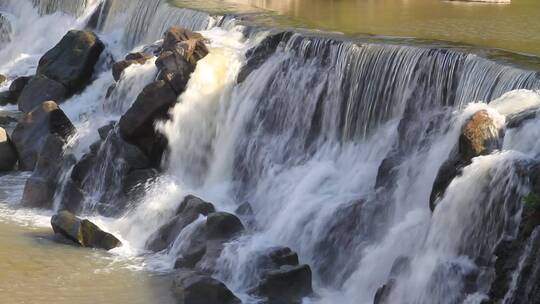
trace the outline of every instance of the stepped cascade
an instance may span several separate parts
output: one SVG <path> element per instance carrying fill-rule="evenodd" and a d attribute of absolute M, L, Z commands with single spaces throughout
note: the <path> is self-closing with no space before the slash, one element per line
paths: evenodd
<path fill-rule="evenodd" d="M 399 40 L 350 37 L 308 30 L 286 29 L 255 23 L 252 14 L 219 14 L 174 6 L 162 0 L 0 0 L 0 77 L 0 110 L 18 114 L 15 120 L 0 120 L 0 181 L 0 192 L 13 191 L 0 210 L 22 210 L 31 216 L 50 216 L 55 234 L 65 242 L 84 247 L 109 249 L 113 259 L 132 261 L 140 270 L 165 276 L 177 303 L 540 303 L 540 178 L 540 115 L 540 72 L 474 49 L 444 46 L 428 42 L 406 43 Z"/>

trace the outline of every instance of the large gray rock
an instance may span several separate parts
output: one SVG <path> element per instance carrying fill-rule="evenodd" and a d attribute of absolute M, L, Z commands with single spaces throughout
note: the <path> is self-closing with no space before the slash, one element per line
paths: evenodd
<path fill-rule="evenodd" d="M 67 92 L 65 86 L 59 82 L 42 76 L 38 76 L 34 78 L 25 86 L 20 95 L 17 102 L 20 111 L 25 112 L 29 112 L 42 103 L 46 101 L 53 101 L 57 103 L 63 102 L 67 96 Z"/>
<path fill-rule="evenodd" d="M 38 158 L 40 152 L 49 135 L 55 135 L 64 140 L 74 133 L 75 129 L 71 122 L 54 101 L 49 101 L 43 103 L 39 106 L 29 113 L 25 114 L 14 130 L 12 135 L 12 139 L 19 154 L 21 161 L 20 166 L 22 170 L 33 170 Z"/>
<path fill-rule="evenodd" d="M 90 81 L 94 71 L 94 67 L 98 61 L 101 54 L 104 49 L 104 45 L 93 32 L 87 31 L 71 30 L 65 35 L 57 45 L 50 50 L 40 59 L 37 71 L 37 75 L 42 75 L 48 78 L 62 83 L 66 88 L 69 95 L 70 95 L 82 90 Z"/>
<path fill-rule="evenodd" d="M 47 101 L 35 108 L 29 113 L 25 114 L 12 133 L 12 140 L 19 156 L 19 169 L 25 171 L 32 171 L 38 159 L 39 154 L 49 134 L 54 134 L 65 140 L 76 130 L 68 118 L 55 102 L 51 101 Z"/>
<path fill-rule="evenodd" d="M 17 162 L 17 154 L 15 149 L 5 129 L 0 128 L 0 172 L 4 172 L 13 170 Z"/>
<path fill-rule="evenodd" d="M 207 218 L 206 226 L 208 238 L 213 239 L 228 239 L 233 237 L 243 231 L 244 227 L 242 223 L 239 218 L 232 214 L 224 212 L 215 212 L 210 214 Z"/>
<path fill-rule="evenodd" d="M 108 250 L 118 247 L 122 245 L 121 241 L 111 234 L 102 230 L 93 223 L 85 219 L 81 219 L 75 216 L 71 213 L 67 211 L 61 211 L 51 218 L 51 224 L 55 234 L 59 234 L 77 244 L 83 247 L 96 248 Z"/>
<path fill-rule="evenodd" d="M 223 283 L 211 277 L 211 276 L 192 271 L 181 269 L 175 275 L 172 290 L 178 304 L 240 304 L 241 302 Z"/>

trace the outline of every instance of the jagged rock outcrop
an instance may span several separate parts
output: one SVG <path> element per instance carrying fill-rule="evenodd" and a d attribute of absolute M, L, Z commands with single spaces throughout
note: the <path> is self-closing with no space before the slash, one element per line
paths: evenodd
<path fill-rule="evenodd" d="M 82 247 L 96 248 L 108 250 L 121 246 L 123 244 L 115 236 L 100 229 L 98 226 L 86 219 L 81 219 L 75 216 L 71 213 L 67 211 L 61 211 L 51 218 L 51 224 L 54 232 Z"/>
<path fill-rule="evenodd" d="M 152 56 L 148 54 L 140 52 L 138 53 L 132 53 L 127 55 L 124 60 L 119 61 L 114 63 L 112 69 L 113 79 L 114 77 L 115 81 L 119 81 L 124 70 L 130 66 L 134 64 L 143 64 L 147 62 L 148 60 L 152 58 Z"/>
<path fill-rule="evenodd" d="M 58 106 L 54 101 L 48 101 L 41 104 L 28 113 L 23 116 L 21 120 L 17 125 L 11 136 L 14 145 L 19 155 L 19 169 L 25 171 L 32 171 L 36 164 L 40 153 L 49 134 L 54 134 L 65 140 L 75 131 L 75 128 L 63 111 Z"/>
<path fill-rule="evenodd" d="M 0 172 L 4 172 L 13 170 L 18 160 L 16 151 L 10 138 L 5 129 L 0 128 Z"/>
<path fill-rule="evenodd" d="M 240 304 L 241 302 L 224 284 L 208 275 L 193 271 L 183 269 L 176 272 L 173 282 L 172 291 L 178 303 L 189 304 Z"/>
<path fill-rule="evenodd" d="M 482 155 L 487 155 L 498 149 L 500 149 L 502 145 L 503 131 L 485 109 L 475 113 L 465 124 L 462 129 L 457 146 L 451 154 L 449 158 L 440 168 L 432 189 L 430 197 L 430 209 L 434 210 L 437 200 L 443 195 L 446 189 L 454 178 L 460 174 L 462 168 L 470 164 L 473 158 Z"/>
<path fill-rule="evenodd" d="M 104 49 L 104 45 L 94 32 L 88 31 L 71 30 L 65 35 L 57 45 L 50 50 L 40 59 L 36 74 L 56 81 L 64 85 L 69 95 L 71 95 L 82 90 L 90 81 L 94 71 L 94 67 L 98 61 L 100 56 Z"/>

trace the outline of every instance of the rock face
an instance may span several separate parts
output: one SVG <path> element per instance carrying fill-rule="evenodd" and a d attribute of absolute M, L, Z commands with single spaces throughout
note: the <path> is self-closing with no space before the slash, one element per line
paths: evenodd
<path fill-rule="evenodd" d="M 134 53 L 128 54 L 125 58 L 125 60 L 120 60 L 122 61 L 115 62 L 112 68 L 112 73 L 115 80 L 116 81 L 120 80 L 120 78 L 124 70 L 128 67 L 134 64 L 143 64 L 147 62 L 152 57 L 151 55 L 139 52 L 140 53 Z"/>
<path fill-rule="evenodd" d="M 67 139 L 75 130 L 73 125 L 64 113 L 54 101 L 48 101 L 41 104 L 30 112 L 24 115 L 22 119 L 17 125 L 12 134 L 12 139 L 19 156 L 19 169 L 25 171 L 29 171 L 33 170 L 38 159 L 39 154 L 49 134 L 54 134 L 63 139 Z"/>
<path fill-rule="evenodd" d="M 60 235 L 83 247 L 98 248 L 108 250 L 121 246 L 121 242 L 111 234 L 103 231 L 97 226 L 91 222 L 85 219 L 82 220 L 67 211 L 62 211 L 51 218 L 51 224 L 55 233 Z"/>
<path fill-rule="evenodd" d="M 20 95 L 17 102 L 20 111 L 27 113 L 45 101 L 54 101 L 58 103 L 63 102 L 67 95 L 66 89 L 64 85 L 54 80 L 42 76 L 38 76 L 34 78 L 25 86 Z"/>
<path fill-rule="evenodd" d="M 223 283 L 207 275 L 193 271 L 185 270 L 180 270 L 175 275 L 173 283 L 173 293 L 177 300 L 177 303 L 188 304 L 240 304 L 241 302 Z"/>
<path fill-rule="evenodd" d="M 98 61 L 101 54 L 104 49 L 104 45 L 94 33 L 89 31 L 84 31 L 72 30 L 67 33 L 56 46 L 51 49 L 40 59 L 37 71 L 37 75 L 41 75 L 58 82 L 64 85 L 69 95 L 73 94 L 82 90 L 91 80 L 95 65 Z"/>
<path fill-rule="evenodd" d="M 0 172 L 4 172 L 13 170 L 17 161 L 17 156 L 16 151 L 5 129 L 0 128 Z"/>
<path fill-rule="evenodd" d="M 501 148 L 502 142 L 503 132 L 493 119 L 489 115 L 487 111 L 483 110 L 477 112 L 468 120 L 463 128 L 460 136 L 458 145 L 452 153 L 450 157 L 441 167 L 434 183 L 430 198 L 430 208 L 434 210 L 437 200 L 442 196 L 453 179 L 460 174 L 462 168 L 470 164 L 473 158 L 478 156 L 491 154 L 494 150 Z"/>

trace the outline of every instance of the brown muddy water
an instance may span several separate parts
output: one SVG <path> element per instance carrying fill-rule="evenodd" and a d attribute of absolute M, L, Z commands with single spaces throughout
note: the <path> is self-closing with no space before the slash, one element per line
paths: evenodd
<path fill-rule="evenodd" d="M 171 280 L 164 276 L 140 270 L 140 261 L 132 260 L 105 251 L 79 248 L 52 242 L 52 230 L 49 226 L 49 214 L 40 214 L 35 211 L 27 211 L 11 207 L 8 201 L 18 195 L 22 187 L 21 182 L 24 176 L 0 176 L 0 304 L 28 304 L 41 303 L 70 304 L 138 304 L 159 303 L 170 304 L 174 303 L 170 291 Z"/>
<path fill-rule="evenodd" d="M 179 5 L 205 7 L 210 6 L 224 7 L 230 10 L 250 11 L 249 7 L 263 9 L 273 12 L 279 16 L 288 16 L 294 20 L 293 25 L 352 34 L 367 34 L 396 37 L 407 37 L 421 39 L 438 40 L 490 48 L 497 48 L 525 54 L 540 55 L 540 0 L 512 0 L 510 4 L 433 0 L 245 0 L 201 1 L 171 0 Z M 275 17 L 277 23 L 287 23 L 289 22 Z"/>

